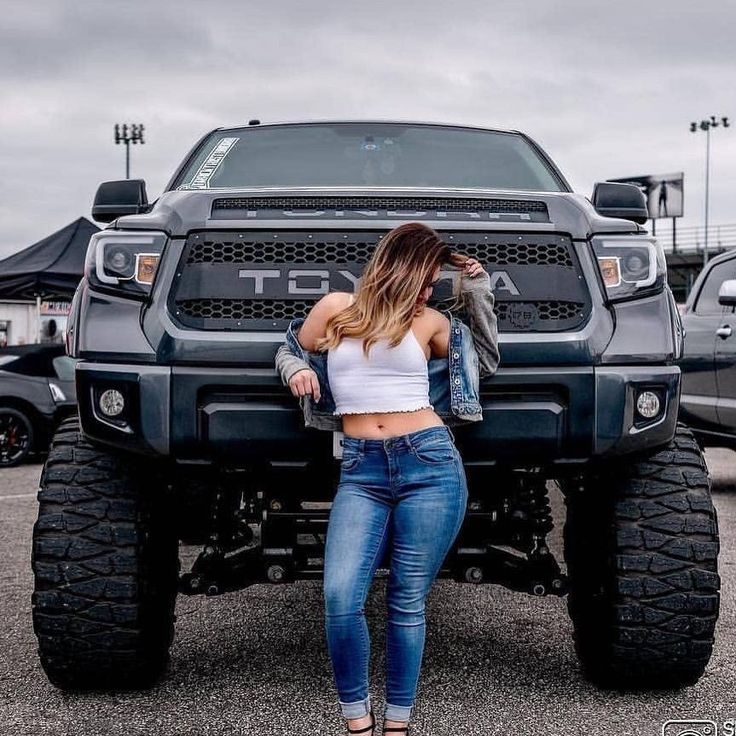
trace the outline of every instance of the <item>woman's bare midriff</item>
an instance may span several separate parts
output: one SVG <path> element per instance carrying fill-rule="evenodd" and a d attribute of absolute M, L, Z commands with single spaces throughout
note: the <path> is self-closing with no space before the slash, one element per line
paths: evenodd
<path fill-rule="evenodd" d="M 363 414 L 348 414 L 342 415 L 343 432 L 347 436 L 368 439 L 384 439 L 395 436 L 406 434 L 429 427 L 442 425 L 443 423 L 439 416 L 430 408 L 416 410 L 418 411 Z"/>

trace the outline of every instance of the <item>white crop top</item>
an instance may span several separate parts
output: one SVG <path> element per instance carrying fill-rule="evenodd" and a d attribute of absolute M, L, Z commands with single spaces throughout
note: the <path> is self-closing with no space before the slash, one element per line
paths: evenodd
<path fill-rule="evenodd" d="M 382 338 L 371 346 L 368 359 L 363 353 L 363 338 L 344 337 L 336 347 L 328 350 L 327 359 L 328 380 L 335 403 L 334 415 L 414 411 L 424 408 L 433 408 L 429 401 L 429 387 L 427 358 L 412 329 L 409 329 L 400 343 L 391 349 L 386 338 Z"/>

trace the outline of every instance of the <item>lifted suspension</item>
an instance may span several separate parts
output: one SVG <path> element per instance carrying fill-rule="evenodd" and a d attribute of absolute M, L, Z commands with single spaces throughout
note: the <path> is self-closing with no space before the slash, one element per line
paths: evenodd
<path fill-rule="evenodd" d="M 259 490 L 255 495 L 258 500 L 247 509 L 234 508 L 233 497 L 240 499 L 240 492 L 233 493 L 233 488 L 218 488 L 212 506 L 211 530 L 204 548 L 192 566 L 191 571 L 180 576 L 180 593 L 215 595 L 244 588 L 257 583 L 283 583 L 301 579 L 321 579 L 323 574 L 324 545 L 331 502 L 286 503 L 278 496 Z M 511 491 L 504 513 L 484 509 L 483 503 L 471 498 L 462 529 L 438 577 L 450 577 L 460 582 L 501 584 L 508 588 L 536 595 L 565 595 L 568 583 L 545 539 L 554 526 L 545 481 L 541 475 L 515 473 L 510 476 Z M 389 551 L 379 565 L 378 577 L 389 567 Z M 249 519 L 259 529 L 260 537 L 255 542 Z"/>

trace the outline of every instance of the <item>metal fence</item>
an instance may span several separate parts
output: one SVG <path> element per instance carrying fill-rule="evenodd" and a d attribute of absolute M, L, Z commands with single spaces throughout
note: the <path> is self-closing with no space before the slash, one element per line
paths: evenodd
<path fill-rule="evenodd" d="M 701 226 L 677 227 L 673 238 L 672 227 L 665 225 L 664 221 L 660 221 L 656 230 L 656 235 L 666 252 L 689 253 L 702 253 L 704 249 L 705 235 L 705 229 Z M 736 246 L 736 223 L 731 224 L 715 225 L 708 227 L 708 253 L 714 255 L 719 251 Z M 647 228 L 651 231 L 651 225 Z"/>

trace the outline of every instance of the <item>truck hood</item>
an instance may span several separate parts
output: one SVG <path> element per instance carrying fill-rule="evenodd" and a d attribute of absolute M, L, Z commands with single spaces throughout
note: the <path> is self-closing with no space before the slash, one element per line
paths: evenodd
<path fill-rule="evenodd" d="M 645 232 L 641 226 L 627 220 L 600 216 L 585 196 L 568 192 L 536 192 L 500 190 L 414 188 L 268 188 L 167 191 L 155 201 L 149 213 L 120 217 L 108 226 L 113 229 L 165 231 L 170 237 L 184 237 L 192 230 L 214 229 L 305 228 L 372 228 L 389 229 L 406 221 L 422 221 L 436 228 L 471 229 L 567 233 L 574 239 L 586 239 L 595 233 L 620 233 Z"/>

